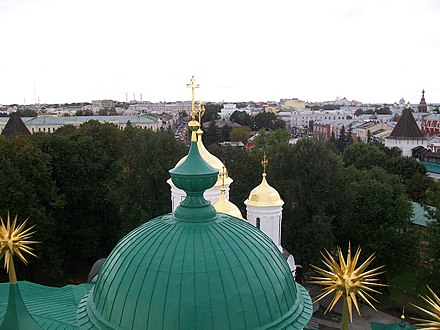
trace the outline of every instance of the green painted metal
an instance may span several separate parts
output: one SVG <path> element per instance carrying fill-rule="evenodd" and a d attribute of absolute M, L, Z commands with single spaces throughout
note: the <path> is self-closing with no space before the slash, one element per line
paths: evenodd
<path fill-rule="evenodd" d="M 80 329 L 235 329 L 302 329 L 309 320 L 312 313 L 312 302 L 306 290 L 294 281 L 289 268 L 282 255 L 269 237 L 248 223 L 225 214 L 216 214 L 211 204 L 203 198 L 203 192 L 216 183 L 218 173 L 200 157 L 196 144 L 192 142 L 189 154 L 185 162 L 170 172 L 173 182 L 177 187 L 186 191 L 187 197 L 177 209 L 175 213 L 162 216 L 147 222 L 126 235 L 117 245 L 104 264 L 94 288 L 84 297 L 79 306 L 77 316 Z"/>
<path fill-rule="evenodd" d="M 61 287 L 49 287 L 25 281 L 20 281 L 15 285 L 18 285 L 22 299 L 27 309 L 33 318 L 43 329 L 70 330 L 78 329 L 77 320 L 77 308 L 82 297 L 90 290 L 93 285 L 88 283 L 77 285 L 68 285 Z M 9 287 L 9 283 L 0 283 L 0 325 L 8 307 Z"/>
<path fill-rule="evenodd" d="M 197 146 L 197 142 L 192 142 L 190 148 L 188 156 L 183 163 L 176 168 L 169 171 L 173 182 L 176 187 L 186 192 L 186 199 L 175 209 L 175 218 L 181 221 L 199 222 L 204 221 L 210 221 L 216 218 L 216 210 L 203 196 L 204 191 L 210 188 L 216 183 L 218 176 L 218 170 L 212 167 L 204 161 L 200 154 Z"/>
<path fill-rule="evenodd" d="M 81 308 L 88 312 L 86 325 L 98 329 L 255 329 L 260 328 L 281 329 L 290 324 L 297 324 L 300 329 L 307 323 L 312 313 L 311 301 L 306 292 L 300 290 L 300 286 L 294 282 L 287 264 L 272 241 L 260 231 L 244 221 L 222 214 L 214 221 L 199 223 L 178 221 L 170 214 L 150 221 L 140 226 L 121 240 L 108 258 L 100 274 L 96 285 Z"/>
<path fill-rule="evenodd" d="M 37 330 L 42 329 L 38 323 L 34 320 L 29 312 L 26 307 L 21 296 L 19 287 L 17 283 L 9 285 L 9 295 L 8 304 L 5 315 L 2 322 L 0 326 L 0 330 Z"/>

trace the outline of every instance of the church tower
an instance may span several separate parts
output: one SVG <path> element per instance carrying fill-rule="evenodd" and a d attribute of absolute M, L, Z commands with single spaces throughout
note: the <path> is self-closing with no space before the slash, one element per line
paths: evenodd
<path fill-rule="evenodd" d="M 425 99 L 424 92 L 425 94 L 424 88 L 422 91 L 422 96 L 420 102 L 418 106 L 418 112 L 425 113 L 427 113 L 427 105 Z"/>
<path fill-rule="evenodd" d="M 262 162 L 263 169 L 262 180 L 261 184 L 252 190 L 248 198 L 245 202 L 247 213 L 247 221 L 262 231 L 271 238 L 281 252 L 283 251 L 281 244 L 281 233 L 282 213 L 284 201 L 280 197 L 279 193 L 272 187 L 268 183 L 266 179 L 267 176 L 266 171 L 266 167 L 268 162 L 266 156 L 264 155 Z"/>

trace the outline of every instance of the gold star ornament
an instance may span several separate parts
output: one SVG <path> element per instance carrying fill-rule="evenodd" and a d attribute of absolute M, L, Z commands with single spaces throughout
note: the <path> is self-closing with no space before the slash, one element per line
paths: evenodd
<path fill-rule="evenodd" d="M 420 323 L 415 324 L 416 327 L 421 328 L 427 330 L 440 330 L 440 298 L 436 295 L 432 289 L 428 287 L 432 297 L 426 296 L 427 297 L 420 296 L 427 304 L 427 309 L 411 304 L 431 317 L 433 319 L 428 319 L 412 318 Z"/>
<path fill-rule="evenodd" d="M 11 224 L 9 213 L 8 212 L 6 224 L 0 216 L 0 259 L 4 257 L 4 266 L 9 275 L 9 280 L 11 284 L 15 284 L 17 282 L 13 258 L 14 254 L 27 265 L 28 263 L 24 255 L 25 254 L 29 254 L 36 257 L 36 255 L 32 252 L 34 249 L 28 245 L 40 242 L 30 240 L 31 236 L 36 232 L 31 230 L 35 227 L 26 228 L 27 219 L 21 224 L 17 226 L 17 221 L 18 217 L 17 214 Z"/>
<path fill-rule="evenodd" d="M 343 320 L 347 310 L 350 317 L 352 323 L 352 306 L 354 305 L 360 316 L 360 311 L 357 299 L 359 297 L 375 310 L 377 309 L 371 304 L 370 300 L 377 302 L 369 293 L 381 293 L 373 288 L 386 285 L 380 284 L 377 276 L 385 272 L 379 270 L 383 268 L 382 266 L 366 271 L 367 268 L 375 258 L 374 253 L 369 257 L 358 267 L 356 267 L 358 262 L 361 251 L 359 246 L 354 256 L 352 257 L 350 244 L 349 243 L 347 258 L 345 259 L 339 246 L 337 248 L 339 263 L 326 249 L 324 254 L 321 251 L 322 261 L 326 269 L 324 269 L 311 265 L 315 272 L 322 276 L 310 278 L 314 281 L 309 282 L 323 286 L 322 292 L 316 297 L 316 301 L 319 301 L 325 297 L 333 293 L 335 294 L 332 300 L 326 309 L 325 313 L 332 310 L 342 296 L 344 301 L 343 312 Z"/>

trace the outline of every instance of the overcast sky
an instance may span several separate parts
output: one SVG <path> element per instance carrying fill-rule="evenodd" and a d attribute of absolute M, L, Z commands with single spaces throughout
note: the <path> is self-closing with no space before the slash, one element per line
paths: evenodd
<path fill-rule="evenodd" d="M 262 101 L 296 97 L 308 101 L 334 100 L 337 96 L 367 102 L 396 102 L 402 97 L 407 101 L 418 103 L 424 87 L 427 102 L 440 102 L 440 0 L 434 0 L 224 0 L 220 1 L 204 0 L 119 0 L 0 0 L 0 104 L 34 103 L 34 86 L 41 103 L 87 101 L 98 99 L 111 99 L 125 101 L 127 92 L 129 100 L 142 93 L 143 100 L 158 101 L 190 100 L 190 92 L 186 85 L 194 74 L 200 85 L 197 95 L 204 101 Z"/>

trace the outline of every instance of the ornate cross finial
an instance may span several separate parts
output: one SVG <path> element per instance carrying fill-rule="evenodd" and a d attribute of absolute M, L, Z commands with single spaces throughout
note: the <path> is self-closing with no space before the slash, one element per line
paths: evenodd
<path fill-rule="evenodd" d="M 189 84 L 187 84 L 187 88 L 188 87 L 192 89 L 192 103 L 191 112 L 192 120 L 195 120 L 196 109 L 195 108 L 195 100 L 194 102 L 195 94 L 195 89 L 198 88 L 199 88 L 199 84 L 196 84 L 194 76 L 192 76 L 192 77 Z"/>
<path fill-rule="evenodd" d="M 262 160 L 261 163 L 263 167 L 263 174 L 266 174 L 266 169 L 268 162 L 267 157 L 266 159 L 266 155 L 265 152 Z"/>
<path fill-rule="evenodd" d="M 225 184 L 225 180 L 228 176 L 228 173 L 225 167 L 226 166 L 222 166 L 222 170 L 221 170 L 219 175 L 221 179 L 222 183 L 222 188 L 224 188 Z"/>
<path fill-rule="evenodd" d="M 204 104 L 203 106 L 201 100 L 199 100 L 198 103 L 198 109 L 197 111 L 198 115 L 198 119 L 199 123 L 201 123 L 201 119 L 204 114 L 206 110 L 204 106 Z"/>

